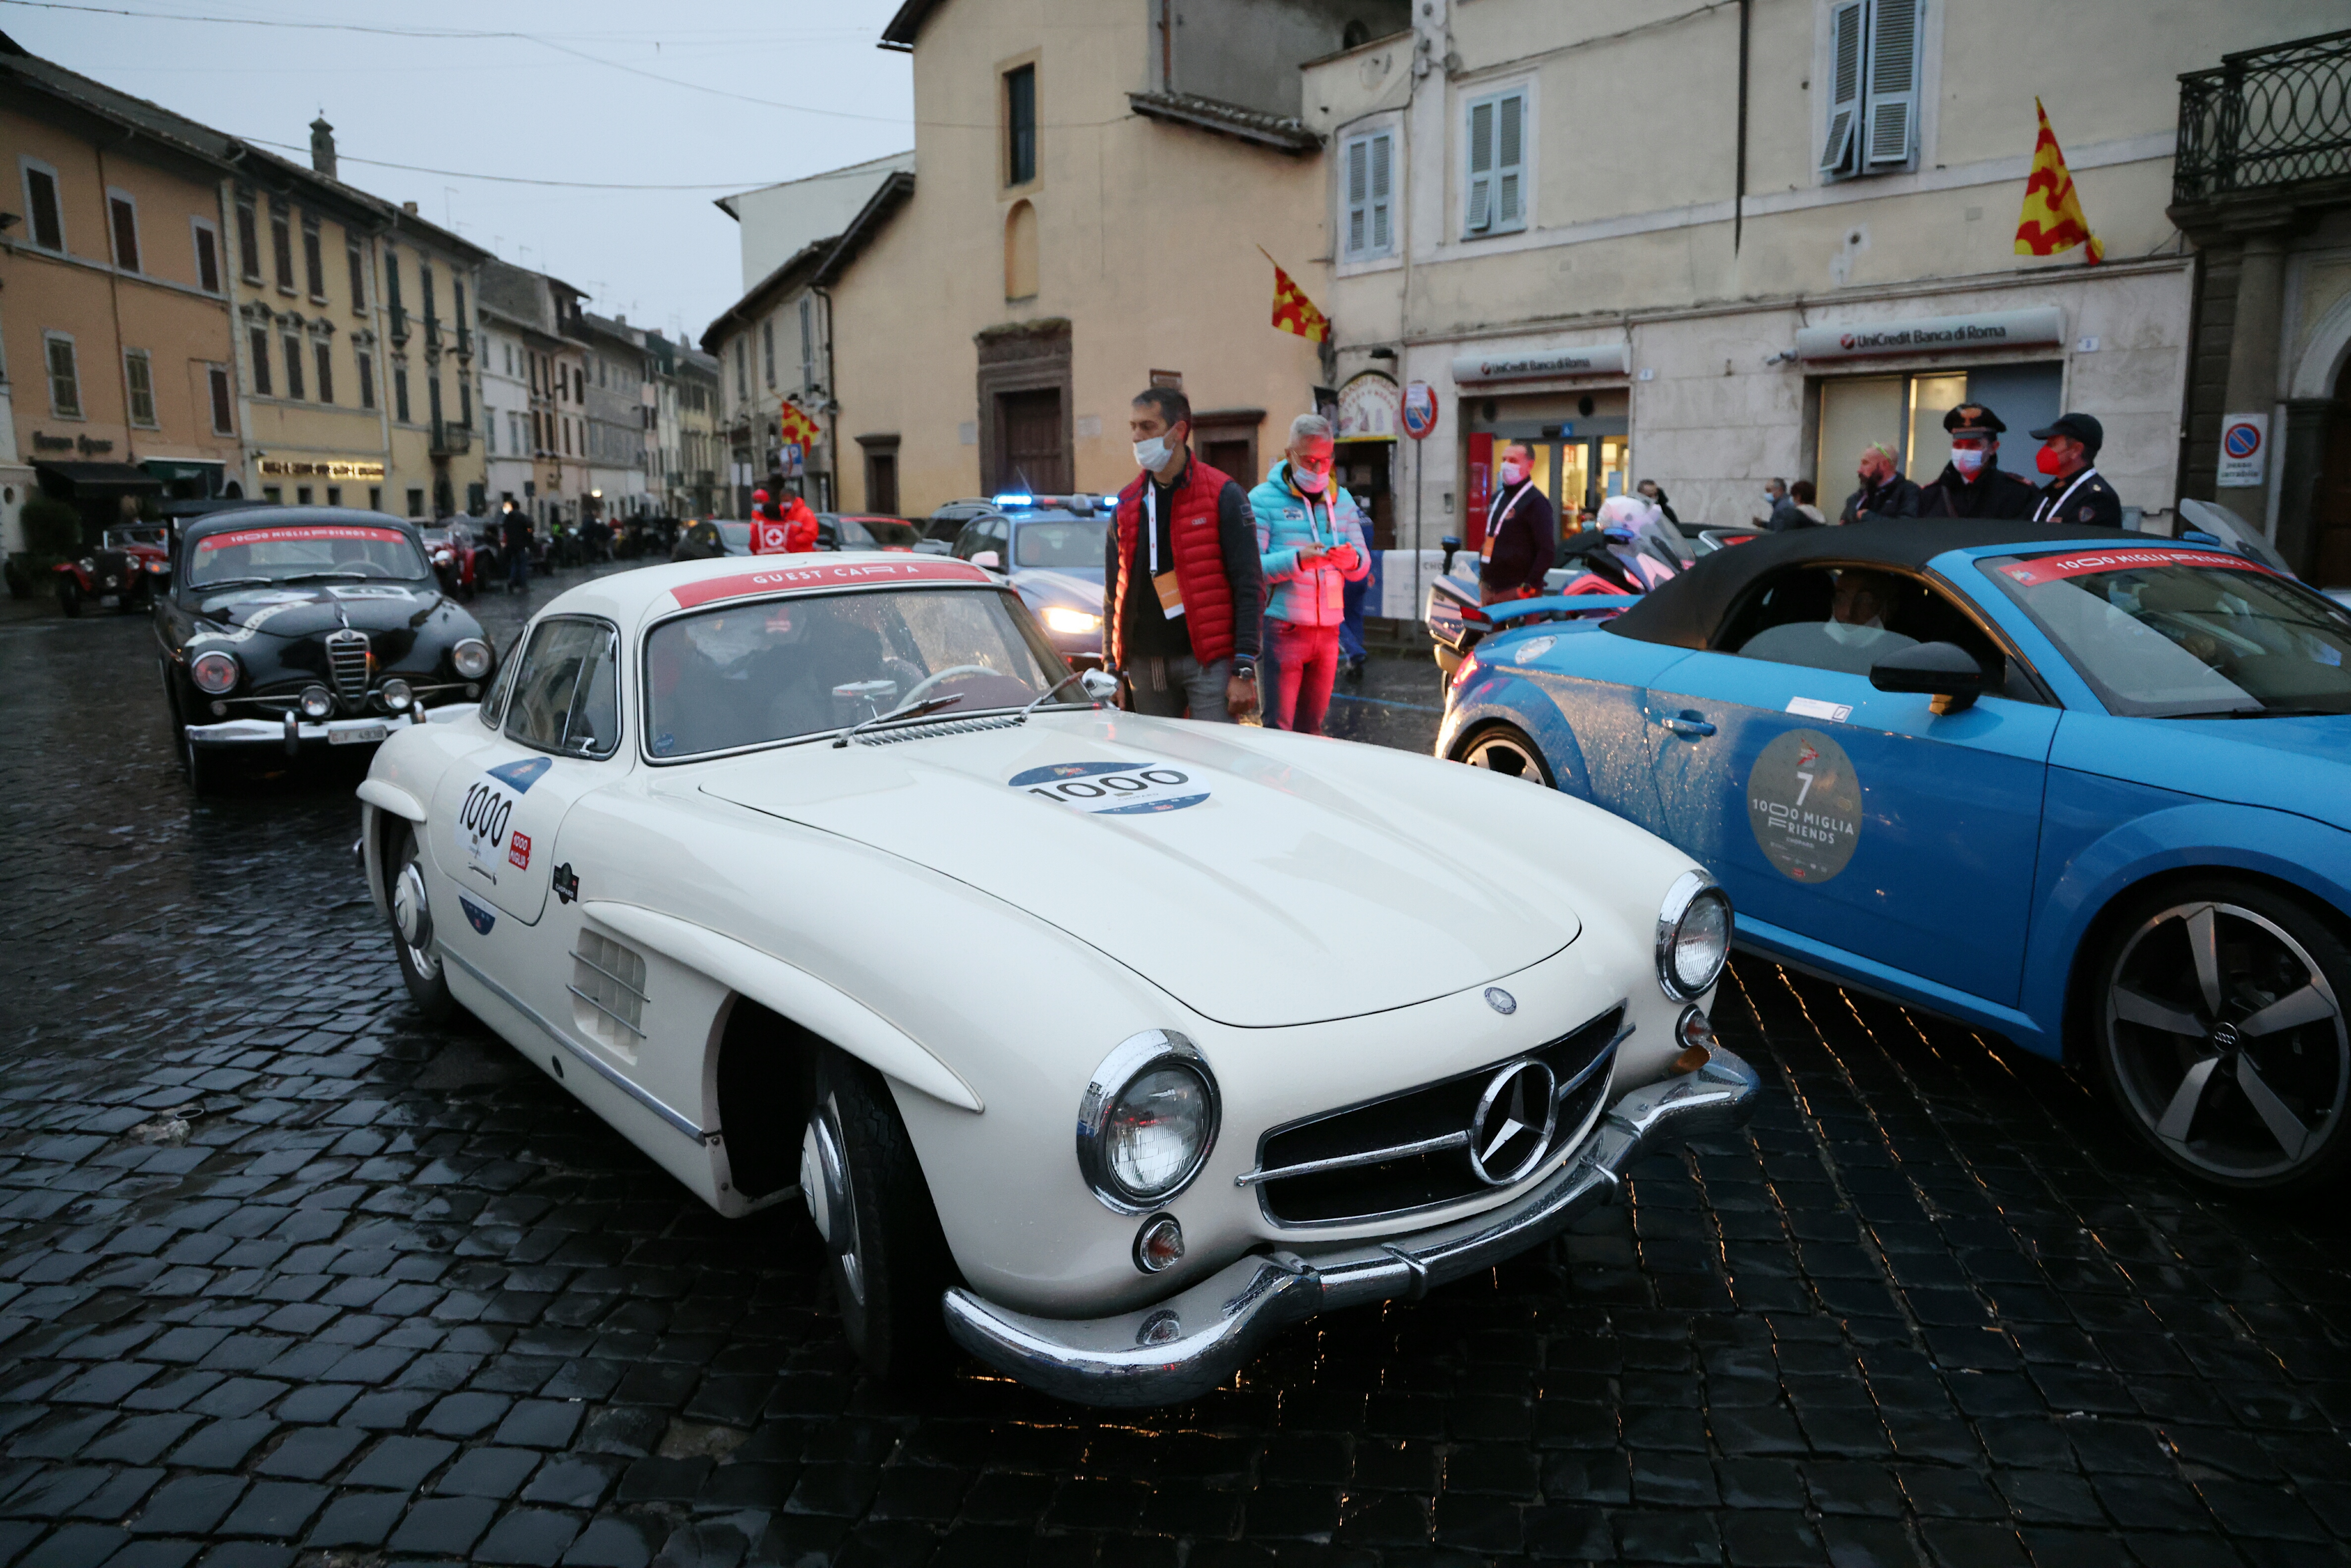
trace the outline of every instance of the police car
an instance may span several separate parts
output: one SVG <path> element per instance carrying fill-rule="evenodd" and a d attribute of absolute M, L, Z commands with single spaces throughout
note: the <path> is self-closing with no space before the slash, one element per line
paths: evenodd
<path fill-rule="evenodd" d="M 1074 668 L 1102 667 L 1105 533 L 1115 508 L 1115 497 L 1082 493 L 1059 496 L 1006 493 L 992 497 L 988 510 L 967 519 L 949 548 L 949 555 L 1005 576 L 1045 629 L 1055 648 Z"/>

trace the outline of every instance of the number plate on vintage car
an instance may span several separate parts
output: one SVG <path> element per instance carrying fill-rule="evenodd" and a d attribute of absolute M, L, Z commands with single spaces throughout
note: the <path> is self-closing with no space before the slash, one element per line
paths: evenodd
<path fill-rule="evenodd" d="M 328 739 L 331 745 L 359 744 L 381 742 L 388 737 L 388 727 L 380 724 L 329 729 Z"/>
<path fill-rule="evenodd" d="M 118 594 L 105 594 L 98 597 L 97 603 L 103 608 L 110 608 L 117 607 L 120 603 L 121 597 Z"/>

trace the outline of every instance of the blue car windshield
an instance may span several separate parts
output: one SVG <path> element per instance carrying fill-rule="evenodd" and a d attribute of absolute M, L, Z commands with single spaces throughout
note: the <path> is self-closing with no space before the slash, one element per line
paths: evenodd
<path fill-rule="evenodd" d="M 2058 647 L 2112 713 L 2137 717 L 2248 716 L 2351 712 L 2351 612 L 2252 560 L 2201 550 L 2126 547 L 2109 550 L 1984 559 L 1978 566 L 2017 602 Z"/>
<path fill-rule="evenodd" d="M 1013 566 L 1023 569 L 1103 569 L 1107 518 L 1072 518 L 1025 520 L 1016 524 Z"/>

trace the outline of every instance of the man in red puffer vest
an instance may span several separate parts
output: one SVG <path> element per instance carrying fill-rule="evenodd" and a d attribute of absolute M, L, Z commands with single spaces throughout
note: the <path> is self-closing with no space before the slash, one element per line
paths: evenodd
<path fill-rule="evenodd" d="M 1190 407 L 1181 392 L 1154 386 L 1133 400 L 1130 423 L 1137 462 L 1144 471 L 1121 493 L 1105 551 L 1106 664 L 1122 677 L 1123 703 L 1130 711 L 1223 723 L 1255 711 L 1262 592 L 1254 517 L 1242 486 L 1189 454 Z"/>

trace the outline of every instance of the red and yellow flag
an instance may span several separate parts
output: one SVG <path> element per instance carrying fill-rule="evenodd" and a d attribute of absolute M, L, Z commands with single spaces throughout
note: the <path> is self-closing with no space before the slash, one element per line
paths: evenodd
<path fill-rule="evenodd" d="M 798 444 L 806 451 L 819 441 L 820 430 L 814 419 L 788 399 L 781 403 L 779 422 L 779 437 L 784 444 Z"/>
<path fill-rule="evenodd" d="M 2039 130 L 2014 244 L 2015 254 L 2045 256 L 2086 245 L 2086 264 L 2095 265 L 2103 260 L 2103 246 L 2090 231 L 2076 190 L 2045 111 L 2036 98 Z"/>
<path fill-rule="evenodd" d="M 1328 341 L 1331 322 L 1278 263 L 1273 263 L 1275 287 L 1270 323 L 1275 329 L 1291 333 L 1318 343 Z M 1260 247 L 1260 251 L 1271 264 L 1271 256 Z"/>

